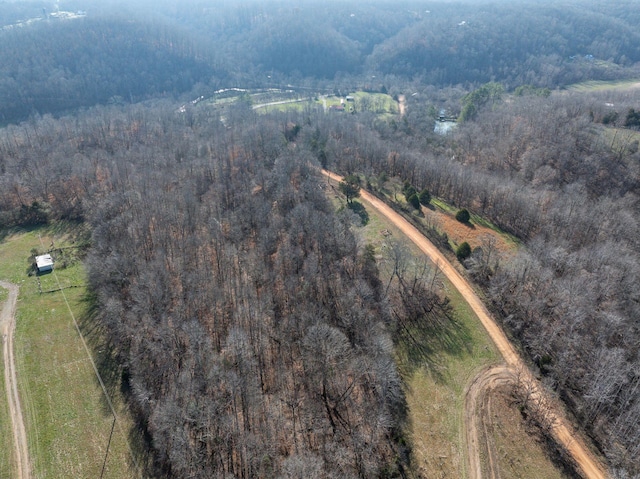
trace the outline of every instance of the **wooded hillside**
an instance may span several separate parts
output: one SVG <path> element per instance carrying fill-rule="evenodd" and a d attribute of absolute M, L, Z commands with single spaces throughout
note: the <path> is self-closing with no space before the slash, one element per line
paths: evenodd
<path fill-rule="evenodd" d="M 3 177 L 2 211 L 37 209 L 43 217 L 32 217 L 33 224 L 51 218 L 85 217 L 93 226 L 92 245 L 87 261 L 89 282 L 96 300 L 95 327 L 101 329 L 121 370 L 132 408 L 148 438 L 152 460 L 149 473 L 157 477 L 397 477 L 407 454 L 399 443 L 404 414 L 404 396 L 393 359 L 393 321 L 377 275 L 374 258 L 361 252 L 350 229 L 351 216 L 337 217 L 324 192 L 312 157 L 287 145 L 281 123 L 238 111 L 225 128 L 216 116 L 201 115 L 188 121 L 173 109 L 135 109 L 124 112 L 113 108 L 82 117 L 7 130 L 2 137 Z M 32 161 L 45 149 L 47 161 Z M 57 201 L 60 190 L 70 207 Z"/>
<path fill-rule="evenodd" d="M 638 346 L 640 339 L 640 293 L 635 285 L 640 284 L 640 226 L 637 213 L 640 209 L 640 157 L 637 132 L 630 129 L 608 129 L 600 121 L 615 108 L 623 112 L 635 103 L 630 92 L 606 93 L 511 97 L 484 105 L 474 119 L 460 124 L 454 134 L 443 138 L 431 132 L 433 122 L 423 123 L 420 111 L 428 108 L 418 96 L 409 106 L 410 118 L 395 128 L 373 123 L 378 132 L 338 123 L 324 124 L 328 167 L 345 172 L 363 171 L 374 185 L 379 175 L 396 176 L 414 186 L 488 219 L 524 241 L 526 246 L 511 261 L 504 258 L 490 267 L 487 275 L 486 252 L 477 249 L 466 263 L 472 275 L 487 288 L 494 309 L 510 332 L 521 343 L 552 389 L 556 390 L 576 414 L 582 426 L 591 433 L 612 463 L 637 475 L 640 462 L 640 384 Z"/>
<path fill-rule="evenodd" d="M 639 76 L 640 40 L 637 25 L 637 4 L 618 1 L 610 13 L 595 2 L 586 1 L 580 5 L 519 2 L 515 3 L 382 2 L 350 4 L 306 2 L 294 8 L 281 1 L 207 5 L 196 2 L 173 2 L 169 0 L 146 5 L 142 1 L 128 6 L 106 2 L 88 9 L 86 18 L 63 20 L 47 17 L 42 3 L 8 3 L 0 22 L 7 26 L 0 31 L 0 123 L 22 121 L 32 114 L 61 113 L 72 109 L 114 102 L 133 102 L 160 95 L 175 97 L 194 90 L 194 98 L 228 86 L 259 87 L 313 85 L 318 81 L 335 81 L 337 88 L 351 88 L 355 85 L 378 89 L 399 81 L 438 85 L 476 85 L 491 81 L 501 81 L 509 91 L 526 84 L 552 88 L 586 80 L 611 80 Z M 12 28 L 18 20 L 36 16 L 39 21 Z"/>

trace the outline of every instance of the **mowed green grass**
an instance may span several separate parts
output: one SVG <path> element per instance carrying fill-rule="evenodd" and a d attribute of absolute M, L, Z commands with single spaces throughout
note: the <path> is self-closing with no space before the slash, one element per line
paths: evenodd
<path fill-rule="evenodd" d="M 351 107 L 354 107 L 356 112 L 369 111 L 380 115 L 389 114 L 397 114 L 399 110 L 398 104 L 390 95 L 381 93 L 372 93 L 360 91 L 352 94 L 354 101 L 341 103 L 347 97 L 327 96 L 324 99 L 328 108 L 332 106 L 339 106 L 342 104 L 349 113 Z M 321 98 L 317 103 L 322 105 L 323 103 Z"/>
<path fill-rule="evenodd" d="M 65 246 L 64 238 L 44 229 L 7 237 L 0 245 L 0 277 L 21 286 L 17 308 L 15 346 L 17 371 L 24 420 L 26 424 L 33 475 L 39 478 L 100 478 L 107 449 L 113 418 L 97 379 L 88 354 L 77 331 L 63 293 L 59 290 L 58 279 L 71 309 L 79 321 L 85 313 L 85 278 L 82 263 L 70 260 L 68 268 L 57 267 L 56 274 L 49 274 L 38 277 L 28 275 L 30 250 L 36 248 L 43 253 L 54 239 L 56 247 Z M 127 423 L 116 425 L 105 466 L 104 478 L 125 478 L 138 476 L 132 462 L 125 436 L 130 427 Z M 117 407 L 122 408 L 121 398 L 113 398 Z M 5 411 L 0 423 L 5 429 L 6 415 Z M 119 419 L 126 421 L 126 416 L 120 414 Z M 38 236 L 42 235 L 43 247 Z"/>

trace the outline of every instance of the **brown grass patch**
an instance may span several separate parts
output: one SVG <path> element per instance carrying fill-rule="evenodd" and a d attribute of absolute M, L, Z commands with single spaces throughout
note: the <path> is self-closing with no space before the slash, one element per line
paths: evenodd
<path fill-rule="evenodd" d="M 472 249 L 481 246 L 484 240 L 490 237 L 494 239 L 497 250 L 504 256 L 513 255 L 517 248 L 516 243 L 505 235 L 485 226 L 472 222 L 469 224 L 464 224 L 456 220 L 453 215 L 437 207 L 429 208 L 422 207 L 422 211 L 425 217 L 425 223 L 435 225 L 438 230 L 447 234 L 451 242 L 457 245 L 465 241 L 468 242 Z"/>

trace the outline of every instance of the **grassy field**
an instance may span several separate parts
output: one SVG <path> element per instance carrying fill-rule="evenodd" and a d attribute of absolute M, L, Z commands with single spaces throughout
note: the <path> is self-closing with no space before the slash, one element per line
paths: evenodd
<path fill-rule="evenodd" d="M 521 420 L 516 420 L 520 414 L 518 409 L 509 398 L 508 394 L 496 394 L 491 400 L 492 435 L 498 460 L 498 466 L 502 476 L 514 479 L 542 478 L 547 479 L 561 479 L 566 477 L 563 471 L 551 462 L 548 458 L 543 444 L 529 436 L 525 423 Z M 521 441 L 520 437 L 530 437 L 529 441 Z"/>
<path fill-rule="evenodd" d="M 610 146 L 613 151 L 622 155 L 623 156 L 629 156 L 629 149 L 633 144 L 635 142 L 640 142 L 640 131 L 633 130 L 625 128 L 618 128 L 608 127 L 602 129 L 602 139 L 606 144 Z"/>
<path fill-rule="evenodd" d="M 368 111 L 384 117 L 397 115 L 399 111 L 398 103 L 388 94 L 358 91 L 352 94 L 354 101 L 348 102 L 342 97 L 331 95 L 322 96 L 318 95 L 311 96 L 307 93 L 300 93 L 289 90 L 274 90 L 263 92 L 237 91 L 229 91 L 202 101 L 199 105 L 213 107 L 222 107 L 240 101 L 248 101 L 254 108 L 261 106 L 256 111 L 263 113 L 278 111 L 302 111 L 306 108 L 329 108 L 341 105 L 345 106 L 346 112 L 361 112 Z M 270 105 L 268 103 L 280 103 Z"/>
<path fill-rule="evenodd" d="M 262 107 L 256 110 L 257 112 L 261 113 L 278 112 L 276 111 L 283 112 L 292 111 L 303 112 L 307 108 L 311 107 L 315 109 L 319 106 L 317 102 L 311 99 L 302 100 L 289 103 L 285 103 L 274 105 L 270 105 Z"/>
<path fill-rule="evenodd" d="M 74 245 L 59 231 L 41 229 L 7 237 L 0 245 L 0 277 L 20 286 L 16 322 L 16 364 L 24 417 L 26 424 L 33 475 L 39 478 L 99 478 L 104 464 L 104 478 L 138 477 L 132 461 L 126 436 L 130 429 L 120 398 L 115 395 L 113 399 L 119 414 L 119 421 L 115 428 L 108 455 L 105 459 L 113 418 L 95 374 L 90 358 L 76 329 L 72 314 L 81 321 L 87 310 L 84 269 L 74 252 Z M 52 242 L 63 251 L 54 254 L 56 261 L 56 273 L 39 276 L 29 275 L 31 250 L 37 249 L 40 253 L 48 250 Z M 6 421 L 6 412 L 0 421 L 3 428 Z"/>
<path fill-rule="evenodd" d="M 568 87 L 568 90 L 580 92 L 587 92 L 611 90 L 624 90 L 632 88 L 640 88 L 640 79 L 630 79 L 632 80 L 612 81 L 589 81 L 575 84 Z"/>
<path fill-rule="evenodd" d="M 381 93 L 372 93 L 360 91 L 351 95 L 355 101 L 346 103 L 345 97 L 329 96 L 324 98 L 327 108 L 343 105 L 348 113 L 351 107 L 356 112 L 368 111 L 381 115 L 391 114 L 396 115 L 399 111 L 397 102 L 389 95 Z M 322 99 L 317 102 L 322 105 Z"/>

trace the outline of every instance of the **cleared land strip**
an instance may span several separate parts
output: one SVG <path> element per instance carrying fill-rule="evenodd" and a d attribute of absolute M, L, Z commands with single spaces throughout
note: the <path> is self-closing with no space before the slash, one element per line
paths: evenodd
<path fill-rule="evenodd" d="M 135 457 L 133 450 L 117 414 L 115 408 L 96 364 L 75 316 L 55 269 L 52 273 L 62 295 L 63 299 L 85 351 L 88 359 L 93 369 L 101 388 L 108 406 L 112 414 L 114 421 L 111 433 L 112 435 L 117 422 L 119 432 L 127 445 L 132 463 L 134 465 L 136 472 L 140 473 L 140 468 Z M 40 245 L 44 248 L 42 237 L 38 234 Z"/>
<path fill-rule="evenodd" d="M 26 479 L 30 477 L 30 465 L 26 432 L 23 419 L 18 389 L 14 357 L 14 343 L 13 339 L 15 327 L 15 318 L 16 304 L 19 290 L 18 286 L 7 282 L 0 281 L 0 287 L 7 289 L 9 294 L 0 314 L 0 332 L 4 346 L 3 351 L 3 358 L 6 392 L 13 431 L 15 451 L 17 462 L 17 479 Z"/>
<path fill-rule="evenodd" d="M 412 225 L 385 203 L 362 189 L 361 198 L 375 208 L 404 233 L 433 263 L 437 265 L 453 285 L 464 297 L 487 331 L 509 367 L 520 374 L 520 382 L 531 391 L 530 398 L 538 403 L 547 405 L 554 427 L 552 432 L 556 441 L 564 447 L 580 469 L 584 477 L 590 479 L 603 479 L 607 477 L 605 469 L 593 455 L 582 441 L 572 430 L 560 407 L 551 399 L 520 357 L 470 285 L 450 263 L 441 252 Z M 326 170 L 321 170 L 324 175 L 337 182 L 342 181 L 342 177 Z M 477 478 L 475 471 L 471 468 L 470 473 L 472 478 Z"/>

